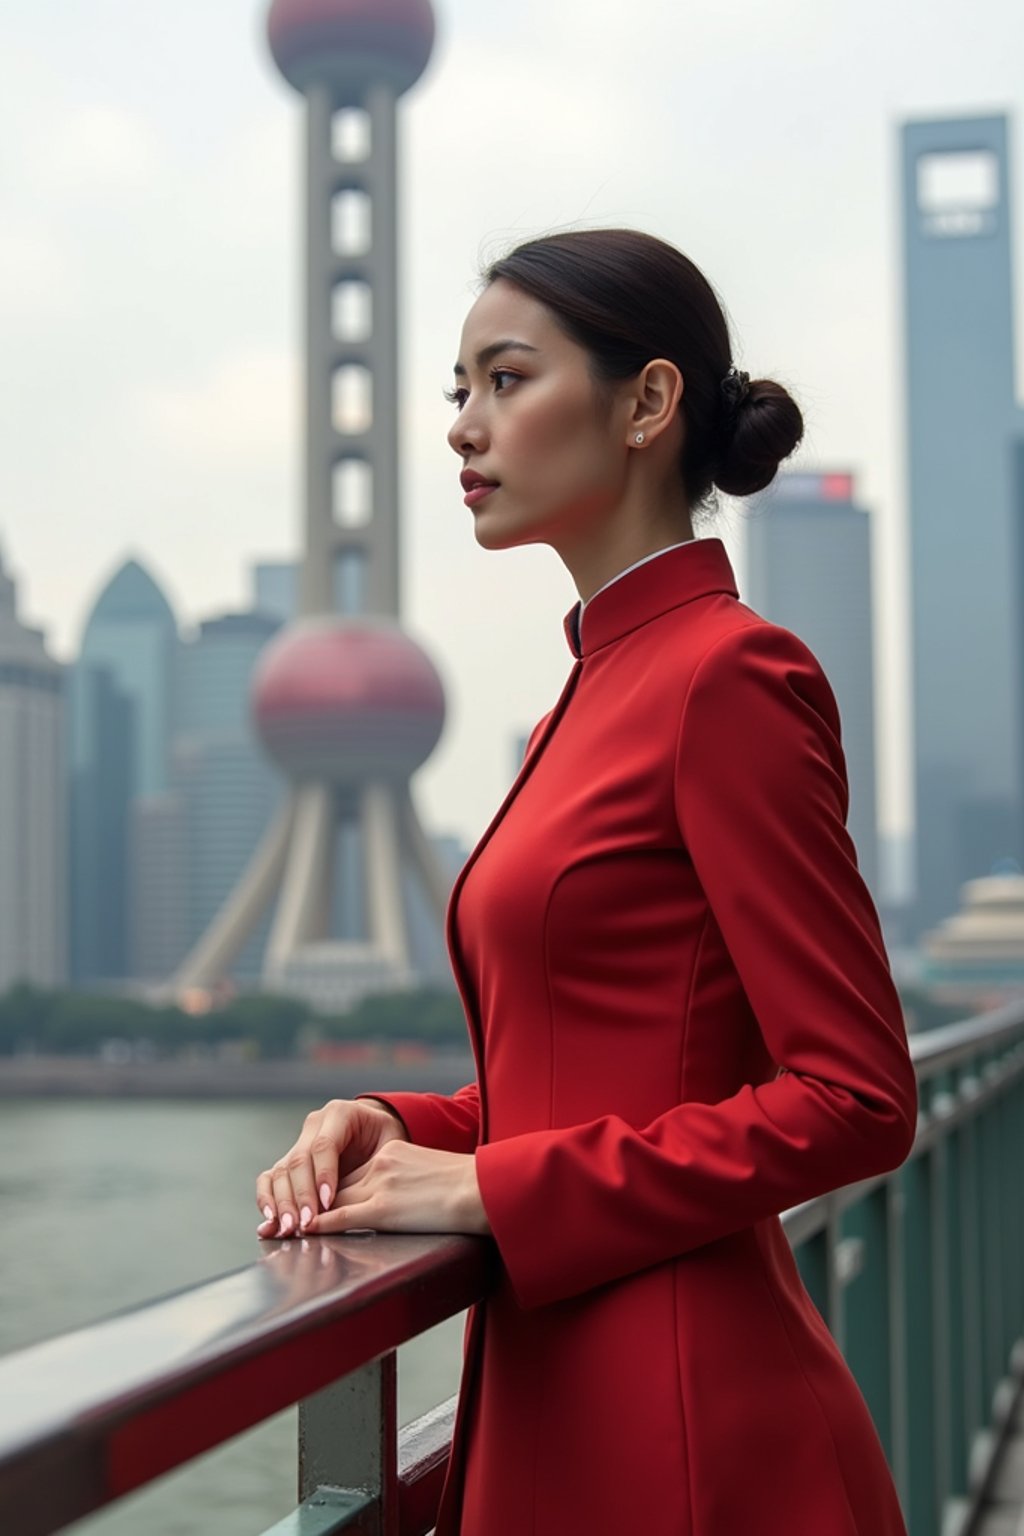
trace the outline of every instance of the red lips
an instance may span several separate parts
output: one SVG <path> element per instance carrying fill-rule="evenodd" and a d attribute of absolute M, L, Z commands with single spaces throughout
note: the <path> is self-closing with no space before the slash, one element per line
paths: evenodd
<path fill-rule="evenodd" d="M 472 470 L 464 470 L 460 475 L 460 480 L 463 490 L 467 492 L 482 486 L 494 486 L 499 483 L 491 480 Z"/>

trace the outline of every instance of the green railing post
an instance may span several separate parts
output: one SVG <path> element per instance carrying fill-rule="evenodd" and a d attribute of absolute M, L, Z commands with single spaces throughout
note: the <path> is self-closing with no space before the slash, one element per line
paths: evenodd
<path fill-rule="evenodd" d="M 844 1246 L 848 1244 L 847 1283 L 844 1295 L 844 1353 L 864 1395 L 890 1462 L 893 1458 L 893 1430 L 891 1388 L 892 1321 L 889 1306 L 889 1223 L 887 1186 L 883 1184 L 871 1190 L 844 1213 L 842 1224 Z"/>
<path fill-rule="evenodd" d="M 906 1378 L 906 1484 L 902 1492 L 910 1536 L 933 1536 L 939 1529 L 939 1493 L 935 1476 L 938 1412 L 944 1393 L 940 1391 L 940 1368 L 935 1351 L 935 1271 L 934 1185 L 937 1177 L 935 1164 L 937 1147 L 928 1154 L 912 1160 L 901 1170 L 904 1203 L 902 1312 L 905 1324 Z"/>
<path fill-rule="evenodd" d="M 971 1439 L 988 1419 L 983 1366 L 985 1325 L 982 1313 L 983 1283 L 980 1220 L 977 1126 L 973 1119 L 966 1119 L 951 1142 L 956 1148 L 962 1267 L 961 1309 L 959 1318 L 951 1318 L 951 1325 L 963 1333 L 964 1353 L 963 1395 L 965 1419 L 965 1455 L 969 1452 Z M 972 1065 L 961 1074 L 961 1090 L 975 1082 L 974 1069 Z"/>
<path fill-rule="evenodd" d="M 1011 1340 L 1007 1337 L 1003 1319 L 1002 1232 L 1003 1204 L 1001 1193 L 1002 1179 L 998 1097 L 986 1107 L 978 1117 L 978 1142 L 979 1206 L 981 1225 L 982 1284 L 980 1298 L 984 1347 L 983 1364 L 983 1422 L 988 1423 L 996 1386 L 1004 1374 Z M 992 1053 L 986 1051 L 979 1064 L 979 1076 L 982 1087 L 988 1087 L 992 1080 L 993 1066 Z"/>

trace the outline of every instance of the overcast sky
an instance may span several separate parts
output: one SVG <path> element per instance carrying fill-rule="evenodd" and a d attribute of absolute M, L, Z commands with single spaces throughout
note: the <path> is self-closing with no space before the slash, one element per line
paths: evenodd
<path fill-rule="evenodd" d="M 442 743 L 415 783 L 427 822 L 475 840 L 513 773 L 513 740 L 552 705 L 570 663 L 561 620 L 577 594 L 555 554 L 544 547 L 489 553 L 476 546 L 445 436 L 453 408 L 442 399 L 480 263 L 515 241 L 557 227 L 629 224 L 671 239 L 703 269 L 727 303 L 739 366 L 787 382 L 805 410 L 807 438 L 790 467 L 852 469 L 875 522 L 880 811 L 884 831 L 903 831 L 911 820 L 897 125 L 906 118 L 1017 111 L 1021 103 L 1024 11 L 1018 0 L 860 0 L 742 0 L 625 6 L 621 0 L 520 0 L 515 8 L 477 0 L 437 0 L 438 40 L 428 71 L 400 103 L 401 335 L 405 621 L 444 674 L 450 710 Z M 301 104 L 270 62 L 259 0 L 181 0 L 160 6 L 132 0 L 40 0 L 7 10 L 0 35 L 0 547 L 19 582 L 22 618 L 44 627 L 56 656 L 71 660 L 96 592 L 129 553 L 141 558 L 164 587 L 183 625 L 246 603 L 251 561 L 293 556 L 300 532 Z M 742 574 L 741 504 L 731 505 L 718 525 Z M 1011 127 L 1011 164 L 1017 231 L 1024 186 L 1015 121 Z"/>

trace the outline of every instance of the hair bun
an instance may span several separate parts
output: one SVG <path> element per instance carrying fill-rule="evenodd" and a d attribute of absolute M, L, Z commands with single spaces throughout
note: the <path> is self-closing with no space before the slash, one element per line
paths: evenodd
<path fill-rule="evenodd" d="M 766 379 L 749 381 L 749 376 L 732 367 L 721 383 L 722 401 L 719 456 L 713 482 L 724 493 L 734 496 L 750 495 L 765 488 L 776 475 L 780 462 L 795 451 L 803 436 L 803 418 L 798 406 L 786 389 L 775 381 Z"/>

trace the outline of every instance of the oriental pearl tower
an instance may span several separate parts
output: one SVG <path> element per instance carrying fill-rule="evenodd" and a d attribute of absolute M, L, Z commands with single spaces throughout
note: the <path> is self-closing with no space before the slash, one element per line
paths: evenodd
<path fill-rule="evenodd" d="M 409 777 L 437 745 L 446 712 L 441 682 L 429 658 L 399 626 L 399 563 L 396 275 L 396 105 L 424 71 L 434 42 L 431 0 L 273 0 L 266 19 L 270 50 L 285 79 L 304 97 L 306 121 L 305 530 L 297 620 L 272 640 L 257 662 L 251 693 L 252 716 L 265 747 L 290 780 L 290 794 L 227 902 L 173 979 L 175 994 L 218 986 L 276 896 L 263 965 L 263 983 L 328 1007 L 345 1006 L 367 992 L 414 984 L 416 978 L 403 888 L 411 877 L 442 925 L 449 884 L 410 800 Z"/>

